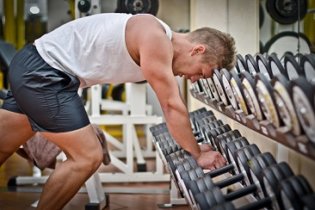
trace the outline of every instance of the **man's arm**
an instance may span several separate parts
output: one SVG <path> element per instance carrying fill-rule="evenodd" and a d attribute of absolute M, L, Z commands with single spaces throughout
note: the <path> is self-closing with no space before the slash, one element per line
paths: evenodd
<path fill-rule="evenodd" d="M 140 59 L 140 65 L 146 79 L 153 89 L 157 96 L 164 114 L 168 129 L 175 140 L 183 149 L 187 151 L 197 160 L 199 165 L 205 168 L 213 168 L 221 166 L 225 163 L 225 161 L 218 152 L 211 151 L 201 152 L 200 148 L 197 143 L 193 134 L 187 109 L 181 98 L 176 80 L 173 74 L 172 67 L 173 51 L 173 47 L 171 42 L 158 22 L 151 21 L 147 25 L 145 20 L 142 24 L 142 29 L 138 34 L 138 51 Z"/>

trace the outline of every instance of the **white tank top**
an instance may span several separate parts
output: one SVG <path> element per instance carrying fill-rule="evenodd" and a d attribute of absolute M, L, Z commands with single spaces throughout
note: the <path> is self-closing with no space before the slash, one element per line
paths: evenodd
<path fill-rule="evenodd" d="M 97 84 L 111 83 L 113 84 L 129 82 L 137 82 L 145 80 L 139 65 L 134 62 L 127 49 L 125 39 L 125 32 L 127 20 L 133 16 L 128 14 L 108 13 L 98 14 L 77 19 L 67 23 L 35 40 L 34 44 L 42 58 L 51 66 L 56 69 L 69 73 L 78 77 L 81 83 L 79 87 L 88 87 Z M 158 19 L 165 29 L 167 35 L 171 40 L 172 36 L 172 31 L 165 23 Z"/>

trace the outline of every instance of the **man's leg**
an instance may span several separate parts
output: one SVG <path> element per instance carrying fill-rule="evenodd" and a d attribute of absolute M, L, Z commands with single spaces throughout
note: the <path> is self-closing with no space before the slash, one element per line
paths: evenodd
<path fill-rule="evenodd" d="M 67 160 L 59 165 L 50 176 L 46 183 L 38 205 L 38 209 L 43 210 L 60 210 L 76 194 L 87 179 L 97 170 L 101 163 L 103 158 L 102 149 L 95 133 L 91 125 L 85 127 L 74 131 L 68 132 L 57 133 L 41 132 L 46 138 L 60 147 L 67 156 Z"/>
<path fill-rule="evenodd" d="M 25 115 L 13 112 L 8 111 L 3 109 L 0 109 L 0 167 L 19 147 L 19 146 L 23 144 L 30 138 L 34 135 L 27 117 Z"/>

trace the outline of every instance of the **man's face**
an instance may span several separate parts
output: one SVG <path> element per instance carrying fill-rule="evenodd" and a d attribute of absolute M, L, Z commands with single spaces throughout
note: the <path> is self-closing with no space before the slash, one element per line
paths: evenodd
<path fill-rule="evenodd" d="M 198 59 L 190 65 L 184 66 L 186 67 L 181 69 L 183 70 L 177 75 L 185 77 L 185 79 L 187 79 L 191 80 L 192 83 L 200 79 L 201 78 L 207 78 L 212 77 L 213 73 L 216 68 L 218 68 L 218 65 L 213 62 L 211 63 L 205 62 L 200 59 Z"/>

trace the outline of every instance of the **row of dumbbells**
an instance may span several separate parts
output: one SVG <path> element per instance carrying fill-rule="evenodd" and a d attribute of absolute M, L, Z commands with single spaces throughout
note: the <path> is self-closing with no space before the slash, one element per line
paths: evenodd
<path fill-rule="evenodd" d="M 239 209 L 311 209 L 312 206 L 308 207 L 309 203 L 314 203 L 314 193 L 307 180 L 301 175 L 295 175 L 287 163 L 283 162 L 277 163 L 273 156 L 269 152 L 261 153 L 257 145 L 249 143 L 245 137 L 242 137 L 238 130 L 232 130 L 229 125 L 223 124 L 221 120 L 217 120 L 211 111 L 202 108 L 190 113 L 190 117 L 192 125 L 192 129 L 199 144 L 208 144 L 221 153 L 227 160 L 228 164 L 222 168 L 209 171 L 205 171 L 201 169 L 193 158 L 176 143 L 168 131 L 165 123 L 154 126 L 150 128 L 155 140 L 155 144 L 165 165 L 166 165 L 177 187 L 192 208 L 193 209 L 235 209 L 234 201 L 245 196 L 251 196 L 253 201 Z M 239 188 L 232 192 L 224 194 L 222 190 L 234 184 L 238 184 Z M 220 181 L 214 182 L 214 177 L 221 177 Z"/>
<path fill-rule="evenodd" d="M 232 107 L 235 111 L 240 109 L 245 116 L 254 115 L 258 121 L 262 121 L 266 120 L 276 128 L 284 127 L 295 136 L 306 135 L 311 142 L 315 143 L 315 79 L 315 54 L 294 56 L 291 54 L 286 54 L 283 59 L 284 64 L 275 54 L 269 56 L 258 54 L 255 56 L 247 55 L 243 58 L 240 54 L 238 56 L 236 68 L 230 71 L 225 69 L 215 70 L 212 78 L 201 79 L 192 85 L 195 92 L 201 93 L 207 98 Z M 300 60 L 299 64 L 296 59 Z"/>

